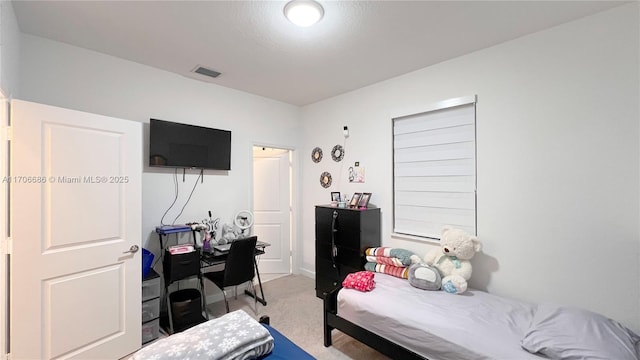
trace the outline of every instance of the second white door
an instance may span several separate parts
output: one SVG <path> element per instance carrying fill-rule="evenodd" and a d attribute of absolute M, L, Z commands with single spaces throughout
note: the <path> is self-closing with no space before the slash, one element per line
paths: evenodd
<path fill-rule="evenodd" d="M 287 274 L 291 272 L 291 179 L 290 150 L 254 147 L 253 155 L 254 219 L 253 234 L 258 235 L 259 240 L 271 244 L 266 250 L 265 254 L 261 256 L 259 267 L 261 273 L 268 274 Z"/>

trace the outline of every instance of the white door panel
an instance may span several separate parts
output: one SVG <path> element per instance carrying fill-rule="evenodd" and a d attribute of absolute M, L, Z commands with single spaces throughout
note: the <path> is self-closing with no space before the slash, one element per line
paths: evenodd
<path fill-rule="evenodd" d="M 116 359 L 138 350 L 141 341 L 141 252 L 127 253 L 131 246 L 141 246 L 141 203 L 142 135 L 140 123 L 21 101 L 12 101 L 12 118 L 13 136 L 11 158 L 11 201 L 13 252 L 11 264 L 11 354 L 16 359 L 90 358 Z"/>
<path fill-rule="evenodd" d="M 278 151 L 272 152 L 257 150 L 254 154 L 254 219 L 253 234 L 258 235 L 259 240 L 272 244 L 265 249 L 266 253 L 261 256 L 259 267 L 261 273 L 290 273 L 291 269 L 290 260 L 290 178 L 289 151 Z"/>
<path fill-rule="evenodd" d="M 8 330 L 8 280 L 7 255 L 5 246 L 0 246 L 0 342 L 0 354 L 4 354 L 8 353 L 7 344 L 8 335 L 6 331 Z M 4 220 L 8 218 L 8 188 L 6 183 L 2 183 L 0 190 L 0 204 L 4 204 L 0 208 L 0 239 L 0 244 L 7 244 L 9 224 Z M 4 162 L 8 159 L 8 141 L 7 132 L 0 128 L 0 144 L 4 144 L 0 148 L 0 164 L 0 177 L 4 180 L 8 173 L 8 164 Z M 9 125 L 8 104 L 9 104 L 7 99 L 0 88 L 0 127 L 5 127 Z"/>

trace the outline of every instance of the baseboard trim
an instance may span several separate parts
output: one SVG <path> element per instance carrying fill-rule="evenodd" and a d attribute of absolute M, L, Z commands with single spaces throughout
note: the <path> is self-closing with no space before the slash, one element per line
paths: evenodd
<path fill-rule="evenodd" d="M 306 276 L 310 278 L 315 279 L 315 271 L 312 271 L 304 268 L 300 268 L 299 270 L 300 274 Z"/>

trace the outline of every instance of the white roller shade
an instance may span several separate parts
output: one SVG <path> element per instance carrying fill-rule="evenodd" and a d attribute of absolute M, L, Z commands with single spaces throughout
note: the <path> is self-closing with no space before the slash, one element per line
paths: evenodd
<path fill-rule="evenodd" d="M 431 238 L 439 238 L 442 227 L 447 225 L 462 229 L 472 234 L 476 234 L 476 195 L 475 97 L 470 101 L 455 99 L 441 103 L 446 107 L 432 106 L 433 110 L 393 119 L 394 183 L 394 233 Z"/>

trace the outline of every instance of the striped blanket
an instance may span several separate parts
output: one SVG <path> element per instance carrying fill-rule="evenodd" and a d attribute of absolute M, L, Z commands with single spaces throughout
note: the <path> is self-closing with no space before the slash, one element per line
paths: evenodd
<path fill-rule="evenodd" d="M 420 262 L 420 257 L 408 250 L 399 248 L 381 247 L 374 247 L 365 250 L 366 263 L 365 264 L 365 270 L 387 274 L 401 278 L 408 279 L 408 268 L 411 264 Z"/>
<path fill-rule="evenodd" d="M 382 264 L 378 264 L 374 262 L 367 262 L 364 266 L 365 270 L 374 272 L 383 273 L 404 279 L 408 279 L 409 267 L 400 267 L 389 265 Z"/>

